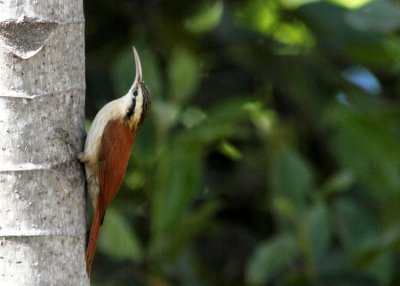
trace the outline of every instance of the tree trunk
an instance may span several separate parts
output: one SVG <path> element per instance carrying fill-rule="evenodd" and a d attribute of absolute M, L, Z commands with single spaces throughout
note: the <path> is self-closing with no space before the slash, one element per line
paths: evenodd
<path fill-rule="evenodd" d="M 82 0 L 0 0 L 0 285 L 10 286 L 17 285 L 88 285 L 84 257 L 86 231 L 84 185 L 83 169 L 76 159 L 74 147 L 81 150 L 83 143 L 84 99 L 85 86 L 84 71 L 84 21 Z"/>

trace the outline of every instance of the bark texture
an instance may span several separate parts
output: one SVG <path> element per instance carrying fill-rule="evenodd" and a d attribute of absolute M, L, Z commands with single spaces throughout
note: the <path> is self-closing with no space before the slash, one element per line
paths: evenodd
<path fill-rule="evenodd" d="M 83 145 L 84 95 L 85 89 L 84 68 L 84 21 L 82 0 L 0 0 L 0 263 L 0 285 L 89 285 L 86 273 L 84 257 L 86 231 L 84 185 L 83 169 L 76 159 L 75 149 L 66 142 L 71 141 L 79 151 Z"/>

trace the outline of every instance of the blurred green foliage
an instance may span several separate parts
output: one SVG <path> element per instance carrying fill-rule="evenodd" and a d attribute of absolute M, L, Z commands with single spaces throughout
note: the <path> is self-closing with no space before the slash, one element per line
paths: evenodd
<path fill-rule="evenodd" d="M 91 119 L 105 103 L 124 94 L 132 82 L 135 73 L 131 45 L 136 45 L 142 60 L 144 78 L 152 93 L 153 104 L 150 115 L 140 130 L 122 189 L 107 213 L 94 268 L 92 285 L 399 285 L 400 233 L 400 3 L 396 1 L 349 1 L 271 0 L 225 1 L 221 0 L 159 1 L 102 0 L 85 2 L 87 49 L 87 117 Z"/>

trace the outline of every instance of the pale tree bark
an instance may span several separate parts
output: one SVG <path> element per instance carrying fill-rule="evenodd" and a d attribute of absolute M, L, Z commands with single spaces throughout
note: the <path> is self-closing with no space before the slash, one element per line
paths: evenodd
<path fill-rule="evenodd" d="M 83 141 L 84 99 L 85 86 L 84 73 L 84 21 L 82 0 L 0 0 L 0 285 L 8 286 L 19 285 L 89 285 L 85 269 L 84 254 L 86 230 L 85 211 L 84 180 L 82 167 L 75 158 L 75 150 L 68 142 L 73 143 L 77 149 L 81 149 Z"/>

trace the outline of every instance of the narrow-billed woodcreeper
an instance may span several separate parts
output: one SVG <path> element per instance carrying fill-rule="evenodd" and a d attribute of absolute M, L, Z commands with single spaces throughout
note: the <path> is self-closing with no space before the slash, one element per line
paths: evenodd
<path fill-rule="evenodd" d="M 95 212 L 86 251 L 86 265 L 89 276 L 96 248 L 100 227 L 103 221 L 107 207 L 114 198 L 119 189 L 127 167 L 131 151 L 131 147 L 135 139 L 138 130 L 148 112 L 150 105 L 150 94 L 142 79 L 142 71 L 139 57 L 135 48 L 133 48 L 136 70 L 136 75 L 133 84 L 127 94 L 118 99 L 112 101 L 107 104 L 99 111 L 95 117 L 86 139 L 84 150 L 79 156 L 79 160 L 85 164 L 87 186 L 93 205 Z"/>

